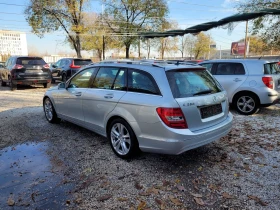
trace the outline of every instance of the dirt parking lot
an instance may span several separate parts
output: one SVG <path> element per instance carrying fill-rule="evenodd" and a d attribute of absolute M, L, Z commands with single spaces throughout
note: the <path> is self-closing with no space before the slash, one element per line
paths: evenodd
<path fill-rule="evenodd" d="M 252 116 L 241 116 L 232 111 L 234 115 L 234 127 L 228 136 L 206 146 L 195 149 L 178 156 L 143 153 L 135 159 L 128 161 L 116 157 L 111 150 L 109 143 L 105 138 L 87 130 L 67 122 L 63 121 L 59 124 L 49 124 L 45 119 L 42 107 L 42 99 L 45 89 L 41 87 L 33 87 L 27 86 L 11 92 L 8 87 L 0 87 L 0 209 L 136 209 L 279 209 L 280 201 L 280 106 L 276 105 L 263 109 L 258 113 Z"/>

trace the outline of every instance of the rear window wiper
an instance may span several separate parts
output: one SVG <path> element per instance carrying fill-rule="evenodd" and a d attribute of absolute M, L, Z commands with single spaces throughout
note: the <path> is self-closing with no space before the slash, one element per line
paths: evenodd
<path fill-rule="evenodd" d="M 207 90 L 204 90 L 193 94 L 193 96 L 197 95 L 201 95 L 211 93 L 214 91 L 211 89 Z"/>

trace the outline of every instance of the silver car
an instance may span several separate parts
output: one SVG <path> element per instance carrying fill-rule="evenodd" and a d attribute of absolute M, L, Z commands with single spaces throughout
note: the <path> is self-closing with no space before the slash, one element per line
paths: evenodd
<path fill-rule="evenodd" d="M 46 118 L 50 123 L 56 123 L 62 119 L 84 127 L 108 138 L 111 146 L 116 155 L 122 158 L 130 158 L 139 151 L 169 154 L 179 154 L 191 149 L 210 143 L 228 134 L 232 126 L 232 115 L 229 111 L 227 94 L 206 69 L 200 66 L 186 65 L 169 65 L 161 66 L 153 64 L 136 64 L 115 63 L 111 64 L 97 64 L 93 66 L 89 66 L 77 73 L 65 83 L 61 83 L 57 86 L 47 90 L 43 99 L 43 105 Z"/>
<path fill-rule="evenodd" d="M 250 59 L 230 59 L 226 60 L 211 60 L 200 63 L 199 65 L 206 67 L 224 88 L 227 92 L 229 99 L 229 101 L 233 106 L 240 114 L 249 115 L 256 113 L 260 107 L 267 107 L 279 101 L 280 95 L 280 70 L 277 62 L 273 62 L 264 60 Z"/>

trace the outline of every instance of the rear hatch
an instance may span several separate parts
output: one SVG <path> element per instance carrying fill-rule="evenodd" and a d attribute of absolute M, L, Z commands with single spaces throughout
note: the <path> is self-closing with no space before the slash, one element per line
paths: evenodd
<path fill-rule="evenodd" d="M 72 71 L 72 75 L 78 71 L 85 66 L 86 66 L 92 63 L 91 59 L 73 59 L 71 63 L 70 67 Z"/>
<path fill-rule="evenodd" d="M 280 90 L 280 70 L 279 66 L 277 62 L 270 62 L 272 63 L 268 63 L 264 64 L 264 72 L 265 76 L 267 76 L 272 77 L 273 81 L 274 84 L 273 89 L 279 92 Z"/>
<path fill-rule="evenodd" d="M 50 73 L 49 66 L 42 58 L 38 57 L 19 57 L 17 59 L 15 67 L 14 67 L 18 76 L 18 78 L 25 79 L 43 79 L 48 78 L 50 77 Z"/>
<path fill-rule="evenodd" d="M 172 92 L 175 99 L 179 105 L 183 113 L 187 123 L 188 128 L 192 131 L 200 130 L 218 124 L 226 119 L 229 111 L 228 108 L 228 102 L 226 93 L 221 86 L 208 72 L 205 68 L 188 68 L 184 69 L 180 69 L 170 70 L 166 72 L 170 87 Z"/>

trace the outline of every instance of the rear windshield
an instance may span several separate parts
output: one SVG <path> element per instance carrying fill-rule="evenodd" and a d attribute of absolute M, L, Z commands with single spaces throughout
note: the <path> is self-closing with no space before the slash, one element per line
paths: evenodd
<path fill-rule="evenodd" d="M 197 69 L 193 70 L 187 69 L 182 69 L 180 70 L 170 71 L 166 72 L 166 73 L 171 90 L 173 94 L 174 98 L 178 98 L 191 97 L 193 96 L 207 94 L 221 92 L 222 88 L 221 87 L 211 75 L 206 70 L 202 69 L 197 70 Z"/>
<path fill-rule="evenodd" d="M 264 74 L 280 74 L 280 71 L 279 66 L 277 62 L 273 63 L 270 63 L 264 64 Z"/>
<path fill-rule="evenodd" d="M 43 65 L 47 63 L 41 58 L 37 57 L 20 57 L 22 58 L 17 58 L 16 64 L 23 65 Z"/>
<path fill-rule="evenodd" d="M 85 65 L 87 65 L 93 62 L 89 59 L 87 60 L 74 60 L 74 65 L 80 66 Z"/>

